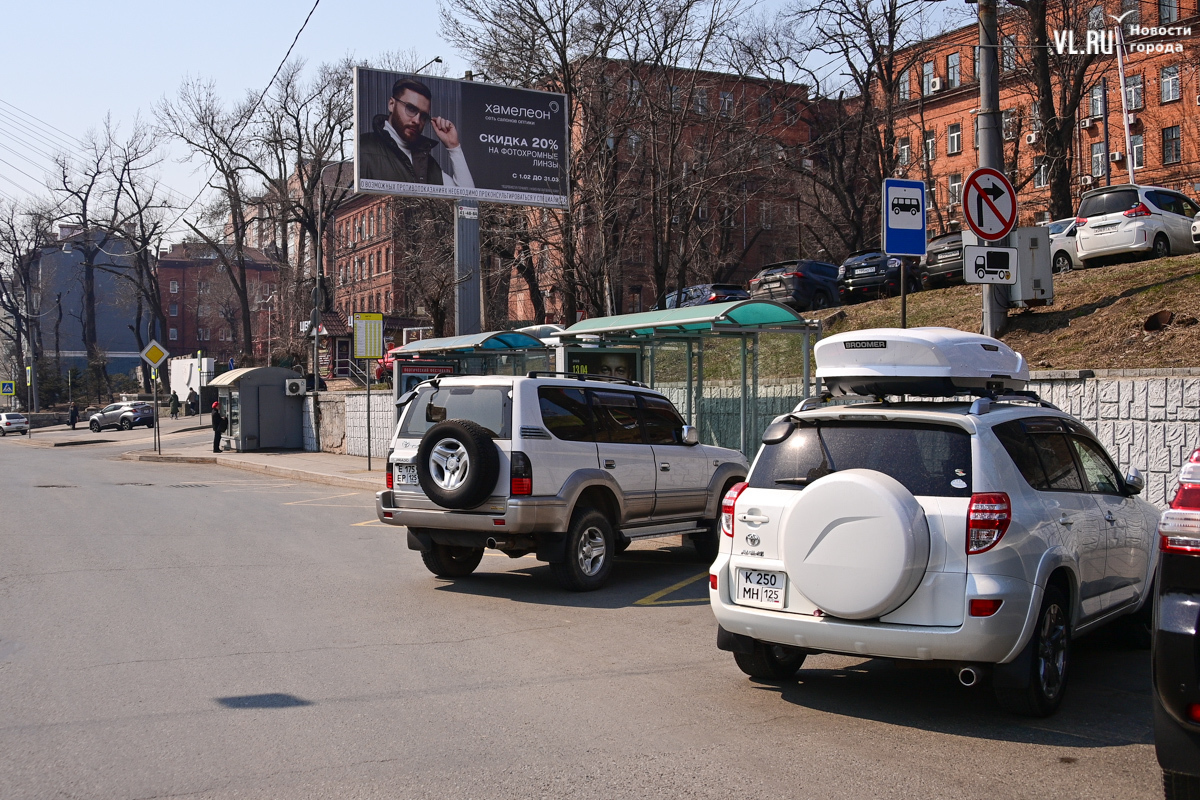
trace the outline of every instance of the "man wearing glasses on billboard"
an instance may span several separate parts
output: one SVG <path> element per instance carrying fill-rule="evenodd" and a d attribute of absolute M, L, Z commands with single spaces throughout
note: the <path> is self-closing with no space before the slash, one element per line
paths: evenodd
<path fill-rule="evenodd" d="M 416 183 L 475 188 L 461 148 L 457 128 L 449 119 L 431 116 L 432 93 L 425 84 L 412 79 L 401 79 L 395 83 L 388 104 L 388 115 L 376 115 L 372 121 L 372 130 L 362 135 L 359 142 L 358 165 L 360 179 Z M 451 169 L 447 174 L 429 152 L 439 142 L 421 134 L 427 122 L 432 124 L 433 131 L 448 154 Z"/>

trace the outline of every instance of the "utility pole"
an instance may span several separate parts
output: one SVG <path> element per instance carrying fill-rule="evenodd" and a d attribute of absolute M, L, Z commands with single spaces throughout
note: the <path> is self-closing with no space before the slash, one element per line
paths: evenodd
<path fill-rule="evenodd" d="M 980 106 L 977 119 L 979 136 L 978 167 L 991 167 L 1003 173 L 1005 168 L 1001 126 L 1002 120 L 999 99 L 999 62 L 997 0 L 978 0 L 979 26 L 979 64 Z M 1006 325 L 1007 311 L 998 286 L 985 283 L 983 290 L 982 333 L 996 338 L 1003 332 Z M 1008 236 L 1003 240 L 992 243 L 998 246 L 1008 246 Z"/>

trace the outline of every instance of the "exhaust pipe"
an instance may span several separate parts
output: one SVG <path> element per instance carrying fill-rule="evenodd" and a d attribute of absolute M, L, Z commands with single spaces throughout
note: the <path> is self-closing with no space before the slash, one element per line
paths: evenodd
<path fill-rule="evenodd" d="M 507 538 L 497 539 L 493 537 L 489 537 L 485 543 L 485 547 L 493 549 L 509 549 L 515 546 L 514 540 Z"/>
<path fill-rule="evenodd" d="M 960 669 L 958 673 L 958 678 L 961 684 L 966 687 L 970 687 L 974 685 L 978 682 L 980 677 L 976 668 L 972 666 L 968 666 Z"/>

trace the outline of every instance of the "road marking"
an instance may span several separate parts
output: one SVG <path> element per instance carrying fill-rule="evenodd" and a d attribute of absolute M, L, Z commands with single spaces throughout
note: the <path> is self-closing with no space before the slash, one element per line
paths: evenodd
<path fill-rule="evenodd" d="M 703 572 L 673 585 L 651 594 L 633 603 L 633 605 L 644 606 L 652 606 L 709 603 L 709 598 L 699 599 L 695 598 L 667 600 L 660 599 L 696 582 L 708 577 L 709 572 Z"/>
<path fill-rule="evenodd" d="M 359 492 L 352 492 L 325 497 L 321 497 L 304 500 L 287 502 L 282 504 L 286 506 L 291 505 L 316 505 L 320 501 L 338 499 L 346 497 L 357 496 Z M 327 507 L 356 507 L 360 504 L 347 505 L 343 504 L 331 504 Z"/>
<path fill-rule="evenodd" d="M 374 519 L 358 523 L 352 523 L 352 527 L 393 527 L 381 522 L 377 519 Z"/>

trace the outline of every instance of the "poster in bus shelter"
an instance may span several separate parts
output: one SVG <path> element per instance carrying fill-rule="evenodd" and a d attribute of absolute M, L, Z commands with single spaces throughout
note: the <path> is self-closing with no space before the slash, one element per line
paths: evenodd
<path fill-rule="evenodd" d="M 355 161 L 356 191 L 407 196 L 464 199 L 507 204 L 564 208 L 568 206 L 568 141 L 566 96 L 557 93 L 361 68 L 355 68 Z"/>
<path fill-rule="evenodd" d="M 566 353 L 567 371 L 635 381 L 641 381 L 639 350 L 624 348 L 569 348 Z"/>

